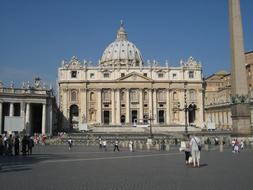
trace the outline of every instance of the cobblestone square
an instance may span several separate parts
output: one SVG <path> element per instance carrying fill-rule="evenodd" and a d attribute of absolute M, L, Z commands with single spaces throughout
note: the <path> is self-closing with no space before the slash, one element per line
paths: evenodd
<path fill-rule="evenodd" d="M 225 189 L 234 190 L 238 189 L 242 190 L 251 189 L 252 179 L 253 164 L 251 164 L 253 156 L 252 150 L 248 149 L 244 150 L 238 154 L 234 154 L 228 148 L 221 152 L 218 150 L 202 151 L 201 156 L 201 168 L 195 168 L 185 165 L 184 160 L 184 153 L 179 151 L 175 148 L 168 152 L 163 152 L 155 150 L 146 151 L 148 150 L 130 152 L 126 149 L 123 149 L 119 152 L 113 152 L 110 146 L 106 152 L 100 151 L 97 147 L 75 146 L 69 151 L 67 146 L 36 146 L 32 156 L 6 157 L 1 157 L 0 162 L 1 166 L 0 177 L 1 190 L 12 190 L 17 189 L 22 190 L 37 189 L 35 190 L 53 189 L 58 189 L 67 190 L 71 189 L 78 190 L 94 190 L 98 189 L 113 190 L 127 189 L 131 190 L 176 189 Z"/>

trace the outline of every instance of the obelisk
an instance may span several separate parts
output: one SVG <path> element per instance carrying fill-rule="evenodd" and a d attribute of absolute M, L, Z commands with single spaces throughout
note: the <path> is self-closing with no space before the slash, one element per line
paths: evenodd
<path fill-rule="evenodd" d="M 231 108 L 232 116 L 232 126 L 234 132 L 243 134 L 247 134 L 251 132 L 250 121 L 250 114 L 248 102 L 244 100 L 248 97 L 248 88 L 246 71 L 245 64 L 244 44 L 243 41 L 243 33 L 241 17 L 240 8 L 240 0 L 229 0 L 229 12 L 230 32 L 230 36 L 231 58 L 231 90 L 233 102 Z"/>

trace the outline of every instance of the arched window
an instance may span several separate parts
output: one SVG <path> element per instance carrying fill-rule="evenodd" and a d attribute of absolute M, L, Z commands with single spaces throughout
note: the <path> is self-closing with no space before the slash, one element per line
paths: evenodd
<path fill-rule="evenodd" d="M 90 92 L 90 101 L 94 101 L 95 100 L 95 96 L 94 92 Z"/>
<path fill-rule="evenodd" d="M 75 91 L 71 91 L 71 101 L 77 101 L 77 92 Z"/>

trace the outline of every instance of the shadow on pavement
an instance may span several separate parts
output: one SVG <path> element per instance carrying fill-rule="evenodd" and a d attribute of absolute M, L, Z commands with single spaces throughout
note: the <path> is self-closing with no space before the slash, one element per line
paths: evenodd
<path fill-rule="evenodd" d="M 32 170 L 32 165 L 37 164 L 43 161 L 47 160 L 62 159 L 67 158 L 61 155 L 51 154 L 32 154 L 34 155 L 24 156 L 21 155 L 17 156 L 1 156 L 0 159 L 0 173 L 15 172 L 30 170 Z"/>

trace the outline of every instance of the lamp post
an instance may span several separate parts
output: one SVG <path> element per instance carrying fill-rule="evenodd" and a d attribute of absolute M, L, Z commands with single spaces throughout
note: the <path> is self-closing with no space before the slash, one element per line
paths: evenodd
<path fill-rule="evenodd" d="M 185 133 L 187 134 L 188 133 L 188 129 L 187 116 L 188 108 L 187 103 L 186 90 L 185 88 L 184 95 L 184 105 L 185 119 Z"/>
<path fill-rule="evenodd" d="M 152 115 L 152 113 L 150 113 L 148 120 L 149 120 L 150 126 L 150 138 L 152 139 L 153 138 L 152 127 L 152 122 L 154 119 Z"/>

